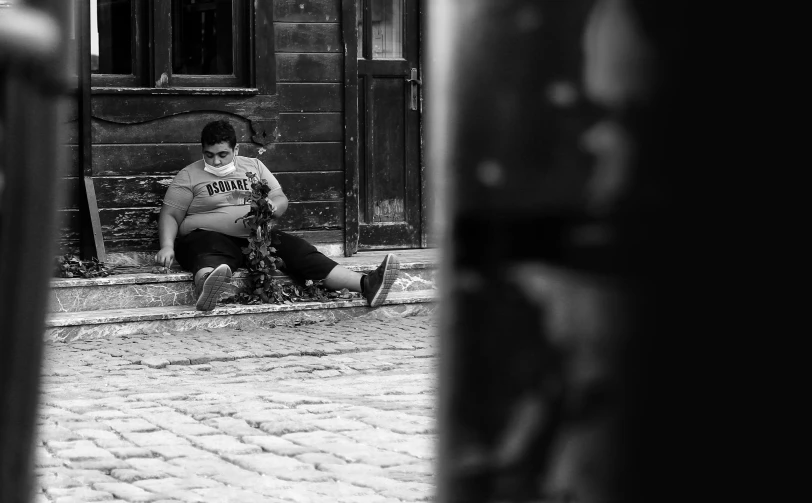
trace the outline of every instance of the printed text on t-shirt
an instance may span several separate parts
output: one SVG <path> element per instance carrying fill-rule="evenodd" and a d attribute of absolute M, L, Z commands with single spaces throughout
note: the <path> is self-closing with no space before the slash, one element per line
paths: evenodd
<path fill-rule="evenodd" d="M 250 190 L 248 180 L 230 180 L 218 181 L 207 184 L 206 188 L 210 196 L 218 193 L 231 191 L 232 190 Z"/>

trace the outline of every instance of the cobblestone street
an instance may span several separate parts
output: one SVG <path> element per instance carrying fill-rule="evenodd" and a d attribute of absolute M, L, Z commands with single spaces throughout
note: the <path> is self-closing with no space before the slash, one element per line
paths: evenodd
<path fill-rule="evenodd" d="M 36 448 L 36 502 L 82 502 L 105 501 L 150 502 L 368 502 L 431 501 L 434 489 L 436 367 L 437 361 L 434 317 L 414 317 L 385 320 L 362 318 L 339 322 L 270 327 L 262 332 L 225 329 L 153 334 L 96 341 L 46 344 L 38 440 Z"/>

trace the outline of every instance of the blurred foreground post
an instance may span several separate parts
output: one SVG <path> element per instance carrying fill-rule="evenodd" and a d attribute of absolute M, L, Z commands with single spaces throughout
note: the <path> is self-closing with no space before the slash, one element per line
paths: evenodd
<path fill-rule="evenodd" d="M 57 184 L 63 157 L 57 151 L 60 141 L 59 100 L 66 87 L 66 73 L 63 37 L 66 30 L 68 1 L 60 0 L 34 0 L 0 8 L 0 177 L 0 310 L 0 455 L 0 502 L 28 502 L 31 496 L 32 464 L 46 299 L 53 270 Z"/>
<path fill-rule="evenodd" d="M 673 202 L 669 184 L 674 164 L 661 140 L 668 135 L 664 115 L 669 106 L 668 73 L 674 39 L 659 30 L 659 14 L 640 0 L 440 0 L 430 3 L 427 82 L 429 170 L 436 172 L 445 225 L 442 328 L 443 342 L 440 399 L 440 502 L 571 502 L 645 501 L 639 492 L 647 370 L 649 340 L 668 337 L 656 314 L 666 303 L 658 286 L 668 279 L 660 260 Z"/>

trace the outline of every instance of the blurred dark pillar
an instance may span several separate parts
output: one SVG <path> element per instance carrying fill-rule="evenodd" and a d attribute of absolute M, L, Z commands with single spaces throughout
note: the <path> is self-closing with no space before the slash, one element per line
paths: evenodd
<path fill-rule="evenodd" d="M 669 236 L 676 238 L 671 218 L 676 154 L 668 144 L 671 83 L 675 39 L 655 6 L 631 0 L 439 0 L 429 4 L 427 45 L 429 52 L 426 80 L 428 170 L 434 174 L 443 208 L 438 219 L 444 235 L 441 390 L 439 500 L 444 503 L 538 501 L 609 502 L 646 500 L 639 484 L 648 458 L 643 444 L 651 440 L 642 426 L 652 418 L 647 410 L 653 339 L 671 336 L 663 315 L 669 300 L 659 287 L 672 278 L 663 259 Z"/>
<path fill-rule="evenodd" d="M 34 0 L 0 10 L 0 138 L 0 170 L 4 181 L 0 199 L 0 331 L 0 481 L 0 502 L 22 503 L 31 499 L 32 465 L 45 309 L 54 256 L 56 203 L 58 199 L 57 181 L 64 159 L 58 155 L 58 145 L 62 143 L 59 115 L 60 96 L 66 89 L 65 49 L 67 45 L 63 40 L 69 3 L 63 0 Z"/>

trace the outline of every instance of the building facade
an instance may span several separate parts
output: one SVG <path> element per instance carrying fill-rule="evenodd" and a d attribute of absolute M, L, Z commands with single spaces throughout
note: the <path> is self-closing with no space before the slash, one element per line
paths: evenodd
<path fill-rule="evenodd" d="M 157 221 L 164 192 L 175 173 L 200 157 L 199 133 L 205 122 L 228 119 L 237 131 L 240 154 L 259 158 L 276 175 L 292 204 L 278 225 L 304 237 L 329 254 L 350 254 L 367 249 L 428 247 L 426 219 L 426 186 L 421 151 L 421 8 L 418 0 L 73 0 L 75 88 L 67 116 L 65 148 L 72 162 L 63 179 L 65 198 L 60 211 L 59 252 L 87 255 L 153 252 L 158 246 Z"/>

